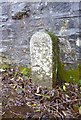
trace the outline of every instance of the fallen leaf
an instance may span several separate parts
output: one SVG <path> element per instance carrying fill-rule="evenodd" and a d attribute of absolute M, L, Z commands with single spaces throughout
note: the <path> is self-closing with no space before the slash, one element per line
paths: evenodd
<path fill-rule="evenodd" d="M 81 105 L 79 108 L 79 114 L 81 114 Z"/>

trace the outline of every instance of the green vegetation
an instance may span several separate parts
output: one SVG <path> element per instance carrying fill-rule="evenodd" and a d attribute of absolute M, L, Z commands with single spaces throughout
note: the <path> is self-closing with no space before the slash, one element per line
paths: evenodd
<path fill-rule="evenodd" d="M 0 65 L 0 69 L 6 70 L 6 69 L 11 67 L 9 64 L 5 63 L 1 64 Z"/>
<path fill-rule="evenodd" d="M 22 66 L 18 67 L 18 68 L 20 72 L 21 73 L 25 76 L 30 76 L 31 74 L 31 69 L 23 66 Z"/>
<path fill-rule="evenodd" d="M 31 75 L 31 69 L 27 67 L 23 66 L 19 65 L 21 66 L 12 65 L 7 63 L 2 63 L 4 64 L 0 64 L 0 67 L 1 71 L 6 71 L 4 70 L 11 69 L 13 72 L 15 67 L 16 71 L 14 73 L 14 77 L 15 77 L 19 74 L 21 74 L 27 78 L 29 78 Z"/>
<path fill-rule="evenodd" d="M 60 59 L 59 58 L 59 41 L 58 37 L 56 37 L 53 33 L 49 32 L 48 33 L 50 36 L 52 40 L 52 87 L 54 88 L 56 86 L 57 82 L 57 72 L 58 64 Z"/>
<path fill-rule="evenodd" d="M 80 76 L 81 65 L 78 65 L 75 69 L 69 68 L 69 70 L 66 70 L 65 66 L 64 65 L 60 60 L 59 54 L 60 52 L 59 45 L 59 41 L 58 37 L 56 37 L 53 33 L 49 32 L 48 34 L 49 34 L 52 40 L 52 56 L 53 54 L 52 60 L 53 64 L 52 62 L 52 70 L 53 68 L 52 72 L 53 71 L 52 75 L 53 73 L 52 78 L 52 87 L 54 88 L 56 85 L 61 83 L 65 81 L 65 82 L 69 82 L 81 85 L 81 74 Z"/>
<path fill-rule="evenodd" d="M 80 72 L 79 65 L 74 69 L 71 68 L 68 70 L 67 71 L 62 63 L 57 63 L 59 64 L 58 67 L 58 75 L 60 80 L 63 80 L 67 82 L 75 83 L 75 84 L 79 83 L 80 76 Z"/>

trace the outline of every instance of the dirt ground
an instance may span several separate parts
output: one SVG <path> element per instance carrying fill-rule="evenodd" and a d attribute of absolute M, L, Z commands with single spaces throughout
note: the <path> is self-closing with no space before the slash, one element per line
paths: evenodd
<path fill-rule="evenodd" d="M 1 73 L 0 74 L 0 78 L 1 82 L 0 87 L 0 98 L 1 96 L 0 103 L 0 114 L 2 114 L 2 120 L 7 119 L 13 119 L 32 120 L 67 120 L 65 119 L 72 120 L 70 119 L 77 120 L 81 120 L 81 87 L 77 85 L 66 83 L 65 83 L 61 86 L 57 85 L 55 89 L 49 90 L 46 88 L 42 88 L 42 86 L 34 85 L 34 83 L 32 83 L 32 79 L 28 74 L 24 76 L 19 70 L 18 67 L 9 67 L 11 68 L 2 69 Z"/>

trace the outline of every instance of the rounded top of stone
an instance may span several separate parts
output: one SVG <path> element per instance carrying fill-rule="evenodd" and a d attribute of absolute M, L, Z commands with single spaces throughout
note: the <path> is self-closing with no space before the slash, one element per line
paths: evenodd
<path fill-rule="evenodd" d="M 31 38 L 31 41 L 35 41 L 33 40 L 37 41 L 41 41 L 41 42 L 45 40 L 51 40 L 51 38 L 49 34 L 43 31 L 38 31 L 40 32 L 37 32 L 34 34 L 33 35 Z"/>

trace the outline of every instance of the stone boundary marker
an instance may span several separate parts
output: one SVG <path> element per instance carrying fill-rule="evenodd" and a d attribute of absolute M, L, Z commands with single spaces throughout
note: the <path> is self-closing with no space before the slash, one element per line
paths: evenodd
<path fill-rule="evenodd" d="M 59 82 L 59 83 L 66 80 L 68 82 L 74 81 L 74 82 L 78 81 L 79 74 L 78 69 L 79 69 L 78 67 L 77 60 L 76 53 L 75 49 L 72 49 L 70 44 L 67 40 L 67 39 L 62 38 L 58 39 L 53 33 L 47 32 L 37 32 L 31 37 L 30 44 L 30 50 L 31 64 L 32 76 L 33 82 L 42 86 L 42 87 L 53 88 L 58 84 L 58 80 Z M 65 62 L 62 61 L 66 60 Z M 66 58 L 67 56 L 67 59 Z"/>
<path fill-rule="evenodd" d="M 52 41 L 50 35 L 46 34 L 48 33 L 42 32 L 37 32 L 31 37 L 30 44 L 30 50 L 31 62 L 32 76 L 33 82 L 38 84 L 44 87 L 52 88 Z"/>

